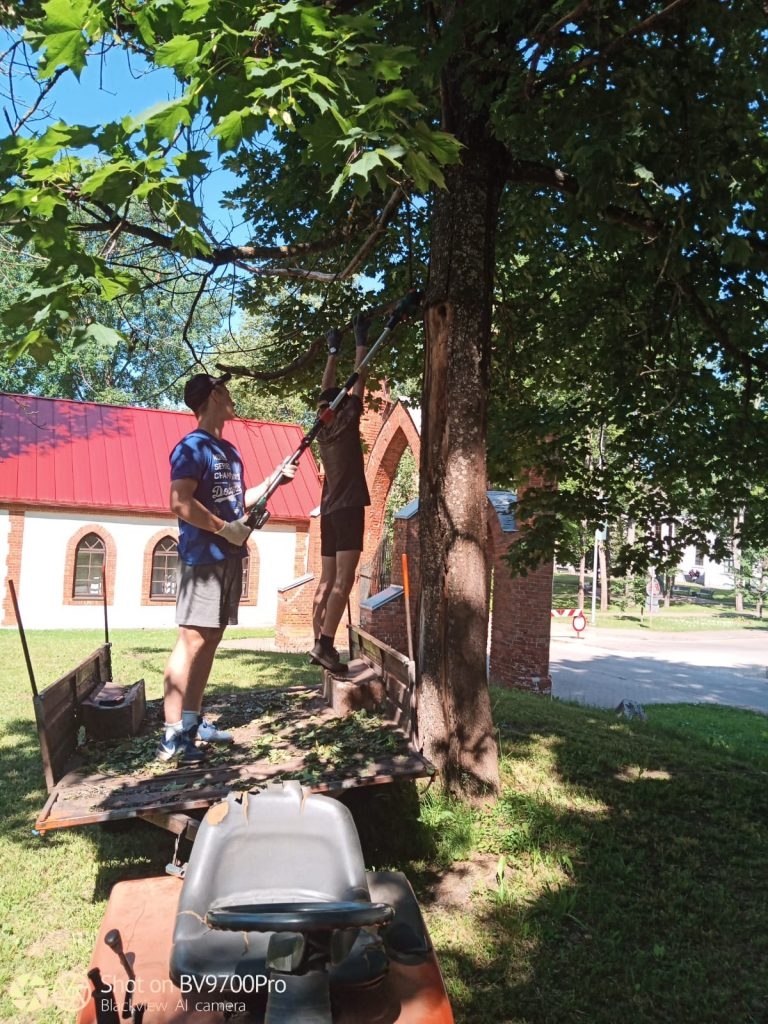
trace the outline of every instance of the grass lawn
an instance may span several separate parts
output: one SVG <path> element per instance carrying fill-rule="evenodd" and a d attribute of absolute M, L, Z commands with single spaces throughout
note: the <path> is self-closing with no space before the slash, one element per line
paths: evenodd
<path fill-rule="evenodd" d="M 494 712 L 501 747 L 503 792 L 494 806 L 474 811 L 441 798 L 435 790 L 385 786 L 352 795 L 369 866 L 398 866 L 406 871 L 420 894 L 459 1024 L 667 1024 L 762 1024 L 766 1021 L 768 963 L 768 717 L 712 706 L 651 705 L 647 723 L 522 693 L 493 690 Z M 54 1024 L 74 1019 L 64 997 L 81 981 L 109 889 L 118 879 L 162 873 L 172 848 L 170 834 L 137 821 L 110 827 L 91 826 L 35 838 L 29 828 L 45 796 L 27 678 L 16 633 L 0 631 L 0 759 L 2 763 L 0 842 L 0 1020 Z M 210 686 L 224 693 L 239 687 L 316 680 L 302 656 L 222 650 Z M 149 697 L 159 696 L 162 670 L 173 632 L 136 631 L 113 634 L 115 677 L 124 683 L 144 675 Z M 30 633 L 30 648 L 40 688 L 102 641 L 96 633 Z M 22 995 L 39 990 L 37 1008 L 19 1009 Z"/>
<path fill-rule="evenodd" d="M 675 596 L 669 607 L 664 607 L 663 600 L 653 613 L 637 604 L 622 607 L 617 597 L 620 587 L 620 581 L 611 584 L 611 603 L 607 612 L 600 612 L 599 594 L 596 604 L 596 616 L 594 625 L 622 629 L 650 629 L 667 632 L 676 632 L 696 630 L 743 629 L 768 630 L 768 619 L 760 619 L 745 600 L 745 613 L 736 613 L 733 591 L 714 590 L 712 600 L 702 601 L 696 599 L 701 589 L 692 584 L 682 587 L 683 594 Z M 556 573 L 553 578 L 552 608 L 573 608 L 577 606 L 578 588 L 578 576 L 570 573 Z M 587 620 L 591 625 L 592 597 L 588 592 L 584 601 L 584 612 Z M 688 594 L 695 600 L 685 600 Z"/>

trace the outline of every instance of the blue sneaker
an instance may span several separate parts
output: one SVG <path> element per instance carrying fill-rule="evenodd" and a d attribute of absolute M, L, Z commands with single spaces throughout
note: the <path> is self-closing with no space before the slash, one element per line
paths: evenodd
<path fill-rule="evenodd" d="M 194 735 L 186 731 L 178 731 L 169 739 L 163 736 L 158 747 L 156 755 L 158 760 L 165 762 L 177 759 L 180 764 L 201 764 L 205 759 L 205 754 L 194 745 Z"/>
<path fill-rule="evenodd" d="M 232 743 L 234 739 L 233 733 L 220 730 L 211 722 L 200 714 L 195 732 L 195 737 L 200 740 L 207 743 Z"/>

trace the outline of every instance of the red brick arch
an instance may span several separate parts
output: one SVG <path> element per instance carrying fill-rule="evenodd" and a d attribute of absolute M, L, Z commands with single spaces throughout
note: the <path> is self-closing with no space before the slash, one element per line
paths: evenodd
<path fill-rule="evenodd" d="M 400 401 L 390 402 L 386 394 L 378 412 L 367 412 L 362 425 L 363 436 L 367 439 L 371 437 L 365 468 L 367 482 L 371 498 L 371 504 L 366 512 L 366 526 L 363 552 L 359 565 L 364 566 L 371 561 L 382 536 L 386 503 L 401 459 L 406 448 L 410 447 L 417 465 L 420 457 L 420 438 L 412 419 Z M 356 586 L 351 595 L 354 622 L 359 620 L 358 602 L 360 597 Z"/>
<path fill-rule="evenodd" d="M 391 407 L 370 451 L 366 464 L 366 478 L 372 502 L 366 519 L 366 535 L 363 562 L 366 554 L 374 551 L 381 537 L 386 502 L 399 464 L 406 447 L 410 447 L 417 465 L 420 457 L 420 439 L 412 419 L 403 406 L 398 402 Z"/>

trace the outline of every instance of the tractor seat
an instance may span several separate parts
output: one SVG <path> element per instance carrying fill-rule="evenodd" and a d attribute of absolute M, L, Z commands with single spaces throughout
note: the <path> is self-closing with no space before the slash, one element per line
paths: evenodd
<path fill-rule="evenodd" d="M 268 785 L 264 790 L 247 793 L 233 793 L 209 809 L 197 833 L 182 886 L 171 951 L 170 977 L 179 986 L 182 978 L 200 994 L 213 993 L 222 998 L 228 993 L 243 995 L 253 978 L 269 976 L 266 964 L 270 932 L 213 929 L 206 922 L 206 913 L 224 908 L 254 905 L 371 902 L 358 834 L 348 808 L 332 798 L 306 792 L 296 781 Z M 375 975 L 383 974 L 387 964 L 362 952 L 369 946 L 355 942 L 348 956 L 353 959 L 361 953 L 374 964 Z M 372 972 L 352 969 L 341 973 L 369 982 Z"/>

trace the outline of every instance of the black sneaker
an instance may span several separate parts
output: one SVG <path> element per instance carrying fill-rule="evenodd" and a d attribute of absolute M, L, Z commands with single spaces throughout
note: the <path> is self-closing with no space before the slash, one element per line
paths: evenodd
<path fill-rule="evenodd" d="M 162 737 L 156 755 L 157 759 L 164 762 L 176 760 L 181 764 L 200 765 L 205 759 L 205 753 L 196 747 L 194 741 L 194 735 L 188 731 L 181 731 L 176 733 L 169 739 Z"/>
<path fill-rule="evenodd" d="M 313 663 L 318 664 L 334 674 L 342 674 L 347 671 L 347 667 L 340 659 L 339 653 L 335 647 L 326 647 L 321 641 L 317 641 L 310 652 L 310 658 Z"/>
<path fill-rule="evenodd" d="M 308 652 L 309 656 L 310 663 L 318 665 L 322 663 L 314 656 L 314 647 L 312 651 Z M 328 649 L 325 650 L 330 650 L 330 652 L 336 659 L 340 660 L 340 656 L 338 650 L 333 646 Z M 315 646 L 317 648 L 319 641 L 316 641 Z"/>

